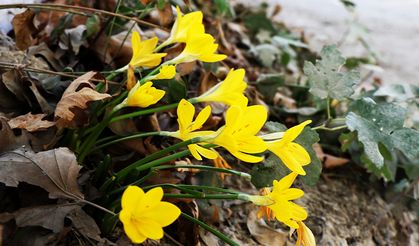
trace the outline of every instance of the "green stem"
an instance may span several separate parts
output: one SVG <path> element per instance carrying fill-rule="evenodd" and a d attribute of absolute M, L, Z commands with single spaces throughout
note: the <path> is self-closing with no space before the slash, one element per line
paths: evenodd
<path fill-rule="evenodd" d="M 82 202 L 89 205 L 99 209 L 110 214 L 114 216 L 117 216 L 117 214 L 99 205 L 86 200 L 79 200 Z"/>
<path fill-rule="evenodd" d="M 219 238 L 226 243 L 233 246 L 239 246 L 239 244 L 232 240 L 227 236 L 219 231 L 211 227 L 205 223 L 187 214 L 182 212 L 182 217 L 200 226 L 206 230 L 210 232 Z"/>
<path fill-rule="evenodd" d="M 179 168 L 198 169 L 217 172 L 227 173 L 243 177 L 248 180 L 252 179 L 251 178 L 251 175 L 247 173 L 234 170 L 230 169 L 221 168 L 211 167 L 213 166 L 197 165 L 166 165 L 162 166 L 155 167 L 152 169 L 159 170 L 168 169 Z"/>
<path fill-rule="evenodd" d="M 331 115 L 330 102 L 330 98 L 328 97 L 326 98 L 327 108 L 326 106 L 327 112 L 327 120 L 330 120 L 332 118 Z"/>
<path fill-rule="evenodd" d="M 142 165 L 136 168 L 137 171 L 143 171 L 164 163 L 180 158 L 181 158 L 190 154 L 190 151 L 188 150 L 183 150 L 185 151 L 178 152 L 174 154 L 158 159 L 147 163 L 148 164 Z"/>
<path fill-rule="evenodd" d="M 96 151 L 97 150 L 108 146 L 116 143 L 124 141 L 129 140 L 146 137 L 151 136 L 156 136 L 162 134 L 159 132 L 147 132 L 145 133 L 141 133 L 128 136 L 119 138 L 109 142 L 99 145 L 92 150 L 92 151 Z"/>
<path fill-rule="evenodd" d="M 347 125 L 340 126 L 331 128 L 329 128 L 323 125 L 319 125 L 321 126 L 318 126 L 311 129 L 318 131 L 320 130 L 329 131 L 336 131 L 344 129 L 348 128 L 347 127 Z"/>
<path fill-rule="evenodd" d="M 121 170 L 117 173 L 115 178 L 118 182 L 120 180 L 133 170 L 135 169 L 142 168 L 145 166 L 149 166 L 151 160 L 152 161 L 158 161 L 162 159 L 154 160 L 164 155 L 187 145 L 199 142 L 201 138 L 197 137 L 199 138 L 195 138 L 175 144 L 169 147 L 154 153 L 140 160 L 135 162 Z M 178 158 L 177 155 L 179 153 L 175 153 L 175 154 L 164 157 L 169 159 L 165 159 L 166 161 L 170 161 L 174 159 Z M 146 169 L 142 169 L 140 170 L 145 170 L 149 168 L 144 168 Z M 144 165 L 142 165 L 146 163 L 148 164 Z M 181 153 L 183 152 L 178 152 Z"/>
<path fill-rule="evenodd" d="M 201 199 L 206 199 L 211 200 L 209 199 L 228 200 L 243 200 L 241 199 L 240 198 L 240 194 L 209 194 L 201 193 L 200 195 L 186 194 L 164 194 L 164 197 L 167 198 L 182 198 Z"/>
<path fill-rule="evenodd" d="M 170 104 L 158 107 L 147 109 L 126 114 L 121 115 L 114 117 L 110 120 L 110 124 L 111 123 L 121 120 L 135 117 L 145 115 L 151 114 L 157 112 L 163 111 L 175 108 L 177 107 L 178 103 L 172 103 L 174 104 Z"/>

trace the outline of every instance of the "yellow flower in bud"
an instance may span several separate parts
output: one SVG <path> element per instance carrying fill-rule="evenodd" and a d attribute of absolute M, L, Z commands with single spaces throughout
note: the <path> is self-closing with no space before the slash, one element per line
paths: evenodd
<path fill-rule="evenodd" d="M 172 79 L 176 74 L 176 67 L 173 65 L 165 65 L 160 69 L 158 74 L 149 78 L 151 80 L 155 80 Z"/>
<path fill-rule="evenodd" d="M 186 45 L 184 49 L 181 54 L 180 54 L 172 60 L 167 63 L 174 64 L 185 63 L 194 61 L 199 60 L 205 62 L 217 62 L 225 59 L 228 56 L 221 54 L 215 54 L 215 53 L 219 45 L 214 43 L 215 41 L 213 37 L 209 34 L 198 34 L 191 31 L 187 36 Z"/>
<path fill-rule="evenodd" d="M 132 106 L 144 108 L 156 103 L 165 95 L 165 91 L 163 90 L 157 89 L 151 85 L 153 85 L 153 83 L 149 81 L 142 85 L 138 83 L 130 90 L 128 96 L 122 104 L 122 105 L 127 106 Z"/>
<path fill-rule="evenodd" d="M 137 81 L 135 75 L 134 67 L 133 67 L 130 65 L 128 65 L 127 76 L 127 83 L 126 85 L 128 90 L 130 90 L 136 85 Z"/>
<path fill-rule="evenodd" d="M 166 53 L 153 53 L 159 39 L 156 37 L 143 41 L 142 42 L 140 36 L 138 32 L 133 32 L 131 42 L 133 53 L 132 58 L 128 65 L 135 67 L 154 67 L 160 64 L 162 57 L 166 56 Z"/>
<path fill-rule="evenodd" d="M 184 99 L 182 99 L 179 104 L 177 109 L 179 129 L 178 131 L 170 133 L 166 133 L 170 136 L 180 139 L 184 141 L 189 140 L 193 138 L 200 137 L 205 137 L 215 133 L 212 131 L 195 131 L 200 129 L 210 116 L 211 112 L 211 107 L 209 106 L 205 107 L 196 117 L 195 121 L 192 120 L 195 114 L 195 108 L 191 103 Z M 198 160 L 202 160 L 201 155 L 209 159 L 214 159 L 218 157 L 218 153 L 214 151 L 205 148 L 197 144 L 189 144 L 188 148 L 193 156 Z"/>
<path fill-rule="evenodd" d="M 231 106 L 236 105 L 242 107 L 247 107 L 248 100 L 243 93 L 247 87 L 247 83 L 243 80 L 245 75 L 245 69 L 236 69 L 238 70 L 231 69 L 224 81 L 222 81 L 200 96 L 195 99 L 199 102 L 220 102 Z"/>
<path fill-rule="evenodd" d="M 124 192 L 122 196 L 121 203 L 122 209 L 119 214 L 119 218 L 123 224 L 124 230 L 125 232 L 132 242 L 138 244 L 143 242 L 148 238 L 155 240 L 161 239 L 165 233 L 162 228 L 171 224 L 180 216 L 181 210 L 176 206 L 168 202 L 161 201 L 163 197 L 163 191 L 161 187 L 154 188 L 145 193 L 142 189 L 136 186 L 129 186 Z"/>
<path fill-rule="evenodd" d="M 192 32 L 196 34 L 205 34 L 205 28 L 202 22 L 203 20 L 203 14 L 201 11 L 197 11 L 193 12 L 183 15 L 180 10 L 178 6 L 176 8 L 177 13 L 177 17 L 175 22 L 172 28 L 169 38 L 158 47 L 161 48 L 176 42 L 186 42 L 188 33 Z"/>
<path fill-rule="evenodd" d="M 215 137 L 211 142 L 223 147 L 237 158 L 243 161 L 253 163 L 259 162 L 263 160 L 263 157 L 255 156 L 249 154 L 255 154 L 264 152 L 267 148 L 266 143 L 256 135 L 264 125 L 267 119 L 267 112 L 266 108 L 260 105 L 256 105 L 243 108 L 235 105 L 232 106 L 226 111 L 225 126 L 221 127 L 214 135 Z"/>
<path fill-rule="evenodd" d="M 286 176 L 279 181 L 275 180 L 273 182 L 273 188 L 271 192 L 264 196 L 274 201 L 271 205 L 265 206 L 272 211 L 271 212 L 276 219 L 292 228 L 300 228 L 297 222 L 307 219 L 307 213 L 305 209 L 291 201 L 290 201 L 301 197 L 305 194 L 302 190 L 295 188 L 290 188 L 298 174 L 293 172 Z"/>
<path fill-rule="evenodd" d="M 297 230 L 297 234 L 298 236 L 296 244 L 296 246 L 316 246 L 315 238 L 312 232 L 302 221 L 299 221 L 297 222 L 299 226 Z"/>
<path fill-rule="evenodd" d="M 311 161 L 310 155 L 302 146 L 297 143 L 293 142 L 300 134 L 303 130 L 305 126 L 311 123 L 311 119 L 304 122 L 287 130 L 281 139 L 277 141 L 267 141 L 268 149 L 270 151 L 280 158 L 285 165 L 292 171 L 300 175 L 306 175 L 306 173 L 302 167 L 303 166 L 308 165 Z"/>

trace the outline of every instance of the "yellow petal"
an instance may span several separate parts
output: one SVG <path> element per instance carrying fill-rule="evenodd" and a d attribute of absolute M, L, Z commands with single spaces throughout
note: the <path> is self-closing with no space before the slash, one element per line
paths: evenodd
<path fill-rule="evenodd" d="M 311 120 L 307 120 L 302 123 L 287 130 L 284 135 L 283 139 L 280 140 L 286 143 L 291 142 L 296 138 L 297 138 L 299 134 L 303 131 L 304 127 L 312 122 Z"/>
<path fill-rule="evenodd" d="M 124 230 L 126 234 L 133 243 L 139 244 L 145 241 L 147 238 L 146 236 L 142 234 L 135 223 L 124 223 Z"/>
<path fill-rule="evenodd" d="M 190 144 L 189 146 L 188 144 L 188 149 L 189 149 L 191 153 L 194 158 L 201 161 L 202 159 L 202 158 L 199 153 L 197 149 L 198 145 L 196 144 Z"/>
<path fill-rule="evenodd" d="M 173 65 L 164 65 L 160 70 L 158 75 L 154 78 L 157 79 L 172 79 L 176 74 L 176 67 Z"/>
<path fill-rule="evenodd" d="M 272 152 L 279 157 L 282 161 L 291 171 L 295 172 L 300 175 L 306 175 L 306 173 L 295 157 L 293 153 L 288 151 L 286 147 L 281 147 L 283 148 L 275 149 L 270 149 L 271 153 Z"/>
<path fill-rule="evenodd" d="M 127 89 L 130 90 L 134 87 L 137 82 L 135 76 L 134 68 L 130 65 L 128 66 L 127 75 Z"/>
<path fill-rule="evenodd" d="M 198 145 L 196 145 L 196 149 L 199 153 L 200 154 L 206 158 L 209 159 L 216 159 L 218 156 L 219 155 L 215 152 L 211 150 L 209 150 L 205 148 Z"/>
<path fill-rule="evenodd" d="M 122 210 L 132 208 L 137 206 L 138 202 L 144 197 L 144 192 L 140 187 L 136 186 L 128 186 L 125 190 L 122 196 L 121 201 Z"/>
<path fill-rule="evenodd" d="M 263 157 L 251 155 L 236 151 L 229 151 L 232 155 L 241 160 L 245 162 L 252 163 L 257 163 L 263 161 Z"/>
<path fill-rule="evenodd" d="M 175 205 L 168 202 L 160 202 L 156 208 L 156 209 L 151 210 L 144 213 L 143 213 L 142 217 L 144 217 L 157 222 L 162 228 L 171 224 L 180 216 L 181 212 L 181 210 L 176 206 Z"/>
<path fill-rule="evenodd" d="M 293 154 L 296 161 L 302 166 L 308 165 L 311 161 L 311 159 L 309 153 L 300 145 L 296 143 L 292 142 L 293 143 L 289 143 L 286 147 L 288 152 L 292 153 Z"/>
<path fill-rule="evenodd" d="M 265 151 L 266 151 L 267 147 L 266 143 L 260 138 L 257 136 L 248 136 L 244 137 L 240 137 L 236 138 L 237 142 L 237 148 L 242 152 L 254 154 L 261 153 Z"/>
<path fill-rule="evenodd" d="M 303 196 L 304 194 L 305 193 L 301 190 L 296 188 L 290 188 L 286 190 L 282 193 L 283 198 L 287 200 L 292 200 L 297 199 Z"/>
<path fill-rule="evenodd" d="M 201 128 L 205 122 L 206 122 L 209 117 L 211 113 L 211 108 L 210 106 L 206 106 L 198 115 L 195 120 L 193 124 L 193 127 L 189 130 L 193 131 Z"/>
<path fill-rule="evenodd" d="M 139 202 L 137 205 L 136 211 L 136 215 L 137 215 L 141 216 L 142 212 L 143 214 L 146 209 L 154 209 L 155 205 L 156 207 L 163 197 L 163 189 L 160 187 L 155 187 L 145 193 L 143 197 Z"/>
<path fill-rule="evenodd" d="M 148 219 L 142 218 L 142 220 L 138 221 L 137 222 L 137 226 L 138 224 L 137 230 L 146 237 L 155 240 L 157 240 L 162 238 L 164 234 L 162 227 L 158 222 L 152 219 Z"/>
<path fill-rule="evenodd" d="M 308 217 L 308 213 L 307 212 L 304 208 L 299 205 L 296 204 L 292 202 L 290 202 L 290 207 L 292 214 L 292 218 L 297 221 L 301 221 L 306 219 Z"/>
<path fill-rule="evenodd" d="M 192 122 L 194 114 L 195 114 L 195 109 L 193 105 L 191 103 L 184 99 L 182 99 L 179 103 L 177 110 L 178 120 L 179 128 L 181 132 L 186 131 L 186 130 Z"/>
<path fill-rule="evenodd" d="M 296 244 L 296 246 L 301 246 L 301 244 L 304 246 L 316 246 L 315 238 L 312 232 L 303 222 L 300 221 L 296 223 L 298 223 L 299 227 L 297 230 L 298 238 Z"/>
<path fill-rule="evenodd" d="M 290 188 L 293 183 L 298 175 L 294 172 L 292 172 L 284 177 L 279 181 L 275 180 L 273 181 L 273 185 L 274 187 L 272 192 L 273 194 L 276 190 L 281 191 L 286 190 L 286 189 Z"/>

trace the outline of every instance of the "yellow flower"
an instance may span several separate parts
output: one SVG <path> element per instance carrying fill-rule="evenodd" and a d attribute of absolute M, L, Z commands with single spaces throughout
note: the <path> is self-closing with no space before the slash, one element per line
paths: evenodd
<path fill-rule="evenodd" d="M 158 49 L 177 42 L 186 42 L 188 33 L 192 32 L 196 34 L 205 34 L 205 28 L 202 22 L 203 20 L 203 15 L 201 11 L 197 11 L 193 12 L 183 15 L 182 14 L 178 6 L 176 8 L 177 13 L 177 17 L 170 34 L 170 37 L 158 47 Z"/>
<path fill-rule="evenodd" d="M 307 214 L 306 210 L 302 207 L 290 201 L 301 197 L 305 194 L 302 190 L 295 188 L 290 188 L 298 174 L 294 172 L 286 176 L 279 181 L 275 180 L 273 182 L 273 187 L 272 192 L 266 195 L 275 202 L 267 207 L 272 210 L 274 215 L 277 220 L 282 222 L 289 226 L 289 227 L 297 229 L 299 227 L 297 221 L 301 221 L 307 219 Z"/>
<path fill-rule="evenodd" d="M 223 147 L 237 158 L 246 162 L 254 163 L 262 161 L 263 157 L 256 156 L 248 154 L 255 154 L 264 152 L 267 148 L 266 144 L 262 139 L 255 135 L 258 133 L 265 123 L 267 119 L 267 112 L 266 108 L 260 105 L 256 105 L 243 108 L 235 105 L 234 105 L 227 110 L 225 121 L 226 121 L 225 126 L 221 127 L 214 135 L 217 136 L 211 142 Z"/>
<path fill-rule="evenodd" d="M 302 167 L 303 166 L 308 165 L 311 161 L 309 153 L 300 145 L 297 143 L 293 142 L 303 130 L 305 126 L 311 123 L 311 119 L 304 122 L 287 130 L 283 136 L 279 141 L 267 141 L 268 149 L 270 151 L 280 158 L 283 162 L 291 171 L 295 172 L 300 175 L 306 175 L 306 173 Z"/>
<path fill-rule="evenodd" d="M 128 90 L 130 90 L 136 85 L 137 81 L 135 75 L 134 67 L 133 67 L 130 65 L 128 65 L 127 76 L 127 83 L 126 85 Z"/>
<path fill-rule="evenodd" d="M 138 82 L 135 86 L 135 87 L 130 90 L 128 96 L 123 103 L 120 103 L 124 106 L 132 106 L 144 108 L 156 103 L 165 95 L 165 91 L 163 90 L 157 89 L 151 85 L 153 85 L 153 83 L 149 81 L 142 85 L 141 86 Z"/>
<path fill-rule="evenodd" d="M 203 94 L 195 99 L 199 102 L 220 102 L 229 105 L 236 105 L 242 107 L 247 107 L 248 100 L 243 94 L 247 86 L 247 82 L 243 81 L 245 74 L 245 69 L 236 69 L 238 70 L 231 69 L 224 81 L 219 83 Z"/>
<path fill-rule="evenodd" d="M 297 230 L 297 234 L 298 236 L 296 244 L 296 246 L 316 246 L 315 238 L 312 232 L 302 221 L 299 221 L 297 222 L 299 226 Z"/>
<path fill-rule="evenodd" d="M 210 116 L 211 112 L 211 107 L 209 106 L 205 107 L 196 117 L 195 121 L 192 120 L 195 114 L 195 108 L 191 103 L 184 99 L 182 99 L 179 104 L 177 109 L 179 129 L 177 132 L 167 133 L 170 136 L 180 139 L 184 141 L 192 139 L 192 138 L 209 136 L 215 132 L 211 131 L 193 131 L 200 129 Z M 217 152 L 207 149 L 197 144 L 189 144 L 188 147 L 194 157 L 198 160 L 202 160 L 201 155 L 209 159 L 214 159 L 218 156 Z"/>
<path fill-rule="evenodd" d="M 121 203 L 122 209 L 119 214 L 119 218 L 123 224 L 124 230 L 127 235 L 131 240 L 133 242 L 138 244 L 143 242 L 148 238 L 155 240 L 161 239 L 164 234 L 162 227 L 168 226 L 172 223 L 179 217 L 181 212 L 178 207 L 168 202 L 161 201 L 163 195 L 163 191 L 161 187 L 157 187 L 150 190 L 146 193 L 140 188 L 136 186 L 129 186 L 124 192 L 122 196 Z"/>
<path fill-rule="evenodd" d="M 153 76 L 149 77 L 150 80 L 157 80 L 168 79 L 172 79 L 176 74 L 176 67 L 173 65 L 163 65 L 160 69 L 158 74 Z"/>
<path fill-rule="evenodd" d="M 135 67 L 154 67 L 160 64 L 162 57 L 166 56 L 166 53 L 153 53 L 159 39 L 156 37 L 143 41 L 142 42 L 140 36 L 138 32 L 133 32 L 131 41 L 133 53 L 132 58 L 128 65 Z"/>
<path fill-rule="evenodd" d="M 226 58 L 226 55 L 220 54 L 215 54 L 215 53 L 219 45 L 214 43 L 215 41 L 213 37 L 209 34 L 197 34 L 193 32 L 189 32 L 188 37 L 187 35 L 186 45 L 182 53 L 172 60 L 167 62 L 171 64 L 176 64 L 190 62 L 198 60 L 205 62 L 215 62 L 220 61 Z"/>

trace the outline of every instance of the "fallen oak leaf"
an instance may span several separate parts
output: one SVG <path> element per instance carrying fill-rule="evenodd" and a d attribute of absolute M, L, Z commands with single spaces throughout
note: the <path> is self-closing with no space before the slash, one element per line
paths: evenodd
<path fill-rule="evenodd" d="M 35 153 L 32 151 L 21 148 L 14 151 L 3 153 L 0 157 L 0 181 L 7 186 L 17 187 L 20 182 L 24 182 L 41 187 L 49 192 L 49 197 L 53 199 L 58 198 L 65 198 L 75 200 L 83 200 L 84 196 L 79 190 L 77 180 L 78 174 L 81 168 L 77 163 L 76 156 L 67 148 L 61 148 Z"/>
<path fill-rule="evenodd" d="M 16 38 L 16 47 L 20 50 L 25 50 L 32 45 L 33 37 L 32 39 L 32 34 L 38 31 L 34 24 L 33 25 L 33 20 L 35 16 L 35 13 L 29 9 L 28 8 L 25 12 L 15 15 L 12 22 L 14 31 Z"/>
<path fill-rule="evenodd" d="M 44 130 L 51 127 L 55 125 L 55 122 L 48 121 L 46 120 L 41 120 L 47 115 L 45 114 L 36 114 L 34 115 L 30 113 L 29 113 L 9 120 L 8 123 L 11 128 L 14 129 L 18 128 L 27 130 L 29 132 L 36 132 L 34 131 Z"/>
<path fill-rule="evenodd" d="M 4 213 L 0 214 L 0 221 L 4 223 L 14 218 L 18 227 L 33 226 L 40 226 L 51 230 L 55 233 L 59 232 L 63 229 L 64 225 L 64 218 L 71 212 L 76 209 L 80 209 L 80 205 L 73 203 L 69 203 L 65 204 L 59 204 L 38 206 L 34 207 L 22 208 L 12 213 Z"/>
<path fill-rule="evenodd" d="M 106 99 L 111 97 L 111 95 L 104 93 L 96 92 L 94 84 L 89 81 L 99 73 L 91 71 L 81 76 L 72 82 L 66 90 L 65 90 L 61 99 L 58 103 L 55 112 L 55 117 L 59 119 L 57 119 L 57 125 L 61 127 L 73 127 L 78 124 L 75 122 L 76 114 L 74 110 L 78 109 L 78 114 L 82 113 L 79 109 L 86 109 L 89 102 L 101 100 Z"/>
<path fill-rule="evenodd" d="M 20 147 L 20 146 L 29 144 L 30 140 L 28 135 L 24 132 L 23 131 L 21 135 L 17 136 L 15 134 L 7 122 L 8 119 L 4 117 L 0 116 L 0 153 L 14 149 Z"/>

